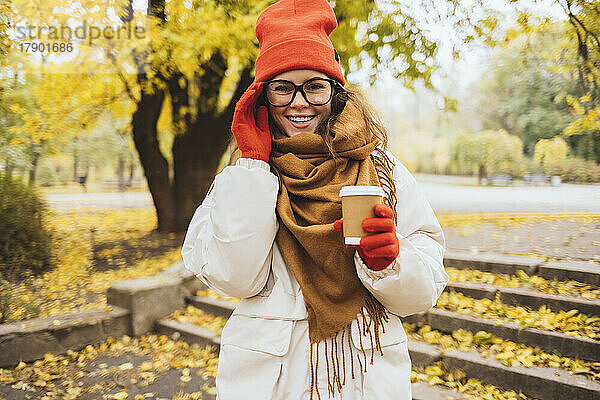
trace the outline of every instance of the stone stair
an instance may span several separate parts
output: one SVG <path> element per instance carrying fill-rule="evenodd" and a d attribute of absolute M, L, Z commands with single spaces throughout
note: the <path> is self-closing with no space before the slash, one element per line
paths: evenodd
<path fill-rule="evenodd" d="M 159 333 L 174 337 L 180 338 L 190 343 L 196 343 L 202 345 L 212 345 L 220 348 L 220 336 L 208 330 L 196 325 L 188 323 L 181 323 L 168 318 L 164 318 L 157 321 L 156 328 Z M 413 400 L 441 400 L 454 399 L 458 400 L 466 399 L 466 397 L 455 391 L 439 387 L 431 387 L 423 382 L 418 382 L 412 385 L 413 396 Z M 217 316 L 229 317 L 232 313 L 235 307 L 231 302 L 205 297 L 194 296 L 188 299 L 189 304 Z"/>
<path fill-rule="evenodd" d="M 484 253 L 479 254 L 451 251 L 447 251 L 444 256 L 444 266 L 460 269 L 474 269 L 487 272 L 510 274 L 515 274 L 518 270 L 522 270 L 529 275 L 536 275 L 542 278 L 549 279 L 555 279 L 559 281 L 572 280 L 597 286 L 600 286 L 600 263 L 592 261 L 549 261 L 545 258 L 507 255 Z"/>
<path fill-rule="evenodd" d="M 500 300 L 507 305 L 522 306 L 528 307 L 532 309 L 538 309 L 543 305 L 555 312 L 576 309 L 581 313 L 593 315 L 600 315 L 600 300 L 588 300 L 581 298 L 561 295 L 549 294 L 527 288 L 500 287 L 492 285 L 486 284 L 463 282 L 451 282 L 446 286 L 445 290 L 458 292 L 470 297 L 477 299 L 487 298 L 492 300 L 498 295 Z"/>
<path fill-rule="evenodd" d="M 483 357 L 475 348 L 468 352 L 457 350 L 444 352 L 437 346 L 411 339 L 408 345 L 414 367 L 425 367 L 441 361 L 451 370 L 461 369 L 470 377 L 500 388 L 524 393 L 529 398 L 549 400 L 569 398 L 583 400 L 600 399 L 600 383 L 582 375 L 574 375 L 563 369 L 543 367 L 506 366 L 494 357 Z M 500 338 L 540 349 L 548 353 L 600 363 L 600 341 L 591 338 L 572 336 L 561 333 L 531 328 L 523 328 L 514 323 L 498 323 L 492 319 L 476 317 L 435 308 L 428 312 L 404 318 L 405 322 L 418 324 L 425 322 L 433 329 L 446 333 L 462 329 L 475 333 L 481 330 L 491 333 Z M 544 259 L 526 257 L 459 254 L 447 254 L 444 265 L 459 268 L 469 268 L 498 273 L 513 274 L 522 269 L 529 275 L 542 275 L 547 279 L 577 280 L 593 285 L 600 283 L 600 265 L 596 263 L 545 263 Z M 600 316 L 600 301 L 559 295 L 551 295 L 530 289 L 501 287 L 466 282 L 449 284 L 446 290 L 460 292 L 467 296 L 479 299 L 486 298 L 498 298 L 506 304 L 538 309 L 543 304 L 554 312 L 576 309 L 580 312 L 596 316 Z M 166 318 L 157 321 L 156 328 L 159 333 L 178 336 L 192 343 L 220 345 L 219 335 L 195 325 L 182 323 Z M 229 318 L 236 305 L 228 301 L 204 297 L 192 296 L 187 298 L 187 303 L 214 315 Z M 417 382 L 413 386 L 413 399 L 462 399 L 466 397 L 452 390 Z"/>

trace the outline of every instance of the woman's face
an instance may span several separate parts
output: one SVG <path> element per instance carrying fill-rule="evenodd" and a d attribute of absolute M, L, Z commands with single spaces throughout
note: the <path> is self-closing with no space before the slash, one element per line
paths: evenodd
<path fill-rule="evenodd" d="M 299 90 L 290 104 L 282 107 L 274 107 L 269 104 L 269 111 L 271 116 L 282 132 L 291 137 L 302 132 L 306 132 L 315 133 L 317 126 L 329 117 L 331 112 L 331 101 L 324 105 L 318 106 L 311 105 L 307 102 Z M 297 85 L 300 85 L 310 79 L 315 78 L 323 78 L 328 79 L 327 75 L 318 71 L 312 70 L 290 70 L 275 76 L 272 80 L 280 79 L 290 81 Z M 311 118 L 307 121 L 303 121 L 307 117 Z"/>

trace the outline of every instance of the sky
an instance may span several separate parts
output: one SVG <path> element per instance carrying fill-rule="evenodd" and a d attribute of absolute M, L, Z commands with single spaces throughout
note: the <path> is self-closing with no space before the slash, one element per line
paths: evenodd
<path fill-rule="evenodd" d="M 456 40 L 456 34 L 452 26 L 431 25 L 427 27 L 430 33 L 430 37 L 438 42 L 439 49 L 436 61 L 440 64 L 441 73 L 433 75 L 432 82 L 436 88 L 449 97 L 463 98 L 469 95 L 469 89 L 472 84 L 481 78 L 488 68 L 488 61 L 494 50 L 479 42 L 474 42 L 463 47 L 460 59 L 456 60 L 452 58 L 452 46 Z M 414 101 L 414 93 L 405 87 L 389 73 L 383 73 L 373 87 L 380 98 L 382 94 L 393 107 L 394 103 L 398 112 L 405 107 L 401 105 L 408 101 Z M 566 20 L 564 12 L 555 0 L 539 0 L 535 2 L 528 0 L 521 0 L 518 8 L 529 10 L 533 15 L 548 16 L 555 20 Z M 487 0 L 486 5 L 504 15 L 503 30 L 517 25 L 515 8 L 503 0 Z M 365 73 L 352 73 L 347 76 L 350 82 L 359 84 L 366 89 L 369 85 Z M 473 0 L 463 0 L 462 3 L 471 3 Z M 437 2 L 444 2 L 444 0 L 433 0 Z"/>

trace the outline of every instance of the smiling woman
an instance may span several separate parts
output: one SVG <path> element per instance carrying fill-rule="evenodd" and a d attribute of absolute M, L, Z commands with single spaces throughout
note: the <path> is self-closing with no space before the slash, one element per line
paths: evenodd
<path fill-rule="evenodd" d="M 257 20 L 256 32 L 261 52 L 255 64 L 255 80 L 237 102 L 231 129 L 242 156 L 216 176 L 211 189 L 191 220 L 181 252 L 186 266 L 218 294 L 242 298 L 222 331 L 216 386 L 219 400 L 256 399 L 320 399 L 326 395 L 333 399 L 411 400 L 410 365 L 406 337 L 400 317 L 431 309 L 449 279 L 442 266 L 445 241 L 439 223 L 410 173 L 387 149 L 387 132 L 357 89 L 346 86 L 338 55 L 328 37 L 338 24 L 327 0 L 282 0 L 268 7 Z M 342 230 L 340 188 L 355 185 L 383 187 L 384 203 L 373 206 L 373 217 L 362 219 L 362 228 L 369 232 L 356 246 L 345 246 Z"/>

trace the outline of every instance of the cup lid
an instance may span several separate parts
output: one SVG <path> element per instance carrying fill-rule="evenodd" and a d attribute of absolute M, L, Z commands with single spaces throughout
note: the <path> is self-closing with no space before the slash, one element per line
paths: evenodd
<path fill-rule="evenodd" d="M 340 191 L 339 197 L 347 196 L 360 195 L 367 195 L 384 196 L 385 194 L 384 190 L 379 186 L 374 186 L 361 185 L 357 186 L 343 186 Z"/>

